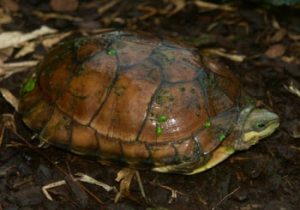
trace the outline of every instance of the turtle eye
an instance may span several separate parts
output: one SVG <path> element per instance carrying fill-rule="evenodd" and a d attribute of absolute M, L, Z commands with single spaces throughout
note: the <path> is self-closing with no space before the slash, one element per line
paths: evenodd
<path fill-rule="evenodd" d="M 263 129 L 265 127 L 265 123 L 261 122 L 257 122 L 259 123 L 256 123 L 255 127 L 258 129 Z"/>

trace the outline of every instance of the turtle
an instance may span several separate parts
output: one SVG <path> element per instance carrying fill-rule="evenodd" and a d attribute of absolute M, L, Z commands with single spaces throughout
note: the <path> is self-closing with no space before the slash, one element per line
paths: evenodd
<path fill-rule="evenodd" d="M 147 169 L 164 173 L 174 173 L 190 175 L 205 171 L 220 163 L 237 151 L 246 150 L 274 132 L 280 124 L 278 115 L 264 108 L 256 107 L 250 97 L 246 95 L 237 76 L 225 65 L 202 54 L 197 49 L 172 40 L 148 34 L 128 31 L 111 31 L 88 37 L 81 37 L 60 43 L 50 51 L 24 83 L 21 89 L 19 109 L 24 123 L 37 134 L 40 140 L 80 155 L 95 156 L 100 162 L 140 169 Z"/>

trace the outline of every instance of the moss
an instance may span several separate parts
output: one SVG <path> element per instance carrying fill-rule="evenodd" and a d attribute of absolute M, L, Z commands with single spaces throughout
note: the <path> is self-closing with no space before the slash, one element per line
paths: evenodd
<path fill-rule="evenodd" d="M 30 76 L 32 77 L 29 77 L 25 83 L 23 85 L 21 89 L 21 95 L 25 95 L 25 94 L 30 92 L 35 88 L 36 82 L 37 80 L 35 76 Z"/>
<path fill-rule="evenodd" d="M 117 51 L 115 49 L 111 48 L 109 49 L 108 49 L 106 53 L 111 56 L 116 56 L 117 55 Z"/>
<path fill-rule="evenodd" d="M 157 125 L 155 131 L 156 135 L 159 136 L 163 133 L 163 128 L 159 125 Z"/>

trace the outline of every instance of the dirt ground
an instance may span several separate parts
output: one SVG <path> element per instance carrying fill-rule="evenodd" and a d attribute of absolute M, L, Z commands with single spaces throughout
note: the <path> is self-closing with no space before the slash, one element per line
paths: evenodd
<path fill-rule="evenodd" d="M 76 172 L 81 172 L 112 186 L 119 186 L 115 179 L 120 167 L 104 166 L 87 157 L 81 157 L 53 147 L 39 148 L 37 140 L 29 141 L 33 133 L 22 124 L 19 116 L 4 98 L 0 98 L 0 113 L 13 113 L 16 117 L 19 136 L 9 131 L 5 132 L 0 150 L 0 210 L 61 209 L 130 209 L 215 210 L 296 210 L 300 208 L 300 94 L 295 91 L 300 88 L 300 11 L 296 8 L 281 7 L 271 8 L 267 6 L 238 3 L 208 6 L 199 1 L 186 1 L 182 0 L 156 1 L 147 0 L 133 1 L 109 0 L 105 1 L 87 0 L 83 1 L 71 0 L 66 1 L 4 0 L 0 2 L 0 35 L 10 31 L 22 32 L 22 38 L 44 25 L 57 30 L 0 48 L 0 87 L 9 89 L 17 95 L 22 82 L 47 51 L 60 40 L 78 36 L 98 33 L 108 28 L 141 30 L 172 37 L 195 47 L 230 67 L 240 78 L 247 93 L 255 97 L 258 103 L 268 107 L 280 115 L 282 125 L 275 133 L 247 151 L 237 153 L 221 164 L 207 172 L 191 176 L 160 174 L 148 171 L 140 171 L 148 202 L 141 197 L 136 179 L 133 180 L 130 197 L 121 198 L 118 203 L 114 203 L 115 192 L 107 192 L 100 187 L 89 184 L 77 184 L 71 178 Z M 54 201 L 48 200 L 41 191 L 41 186 L 64 179 L 68 184 L 49 191 Z"/>

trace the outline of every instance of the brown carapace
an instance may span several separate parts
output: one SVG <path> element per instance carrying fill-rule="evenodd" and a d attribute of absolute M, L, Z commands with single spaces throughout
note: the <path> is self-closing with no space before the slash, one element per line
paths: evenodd
<path fill-rule="evenodd" d="M 211 154 L 225 139 L 234 138 L 236 134 L 232 132 L 237 122 L 241 110 L 240 101 L 241 95 L 239 81 L 227 68 L 216 63 L 208 60 L 192 48 L 151 36 L 128 32 L 110 32 L 92 37 L 86 37 L 63 43 L 52 49 L 38 67 L 37 72 L 28 79 L 23 88 L 20 108 L 25 124 L 38 133 L 40 139 L 49 143 L 69 150 L 78 154 L 98 156 L 101 161 L 127 164 L 132 167 L 153 168 L 173 166 L 166 172 L 187 173 L 204 164 L 211 158 Z"/>

